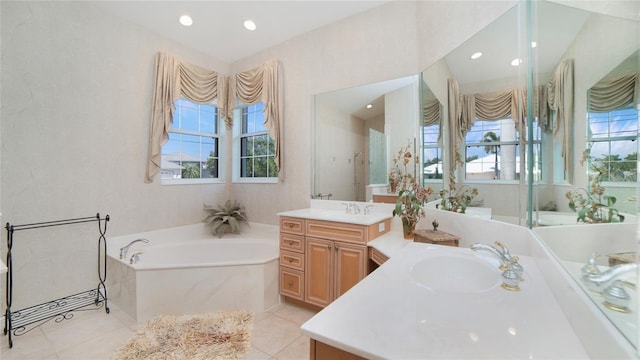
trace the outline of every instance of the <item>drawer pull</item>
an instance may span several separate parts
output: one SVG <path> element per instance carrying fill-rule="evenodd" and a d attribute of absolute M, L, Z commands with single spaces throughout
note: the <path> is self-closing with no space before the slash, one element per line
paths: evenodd
<path fill-rule="evenodd" d="M 294 242 L 291 240 L 288 241 L 288 242 L 290 246 L 293 246 Z"/>
<path fill-rule="evenodd" d="M 287 224 L 289 225 L 289 228 L 293 228 L 294 226 L 294 224 L 292 223 Z"/>
<path fill-rule="evenodd" d="M 288 285 L 290 286 L 288 287 L 292 287 L 293 285 L 293 281 L 289 281 Z"/>
<path fill-rule="evenodd" d="M 288 261 L 291 263 L 295 260 L 293 259 L 295 258 L 289 257 Z"/>

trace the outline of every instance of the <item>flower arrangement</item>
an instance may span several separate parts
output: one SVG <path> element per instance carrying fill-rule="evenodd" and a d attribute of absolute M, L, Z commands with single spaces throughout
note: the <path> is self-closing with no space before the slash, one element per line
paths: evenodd
<path fill-rule="evenodd" d="M 426 188 L 420 185 L 415 176 L 407 171 L 407 166 L 413 161 L 419 164 L 419 157 L 410 151 L 411 144 L 410 142 L 398 151 L 396 158 L 393 159 L 394 169 L 390 172 L 389 177 L 390 191 L 394 193 L 399 190 L 395 208 L 392 212 L 393 216 L 398 216 L 402 219 L 403 229 L 406 238 L 410 238 L 418 221 L 426 215 L 422 207 L 428 202 L 428 196 L 432 194 L 433 190 L 429 187 Z"/>
<path fill-rule="evenodd" d="M 388 191 L 391 193 L 408 189 L 416 182 L 415 176 L 407 170 L 407 165 L 413 160 L 414 164 L 419 164 L 419 157 L 414 155 L 411 151 L 411 142 L 409 141 L 406 146 L 400 148 L 397 153 L 396 157 L 393 160 L 393 168 L 390 172 L 388 177 L 389 185 Z"/>
<path fill-rule="evenodd" d="M 436 205 L 436 208 L 459 213 L 465 213 L 468 206 L 470 206 L 471 202 L 478 194 L 478 188 L 472 188 L 466 185 L 462 185 L 461 187 L 457 187 L 455 181 L 455 174 L 451 171 L 450 176 L 449 190 L 442 189 L 439 193 L 441 199 L 440 204 Z"/>
<path fill-rule="evenodd" d="M 600 184 L 607 176 L 608 169 L 604 166 L 592 160 L 589 164 L 592 170 L 589 176 L 590 187 L 588 192 L 585 188 L 579 188 L 567 192 L 565 196 L 568 200 L 568 205 L 570 209 L 578 214 L 577 222 L 585 223 L 607 223 L 624 222 L 625 217 L 614 207 L 617 200 L 615 196 L 605 195 L 605 188 Z M 590 149 L 586 149 L 580 162 L 583 167 L 587 160 L 591 159 L 590 154 Z"/>

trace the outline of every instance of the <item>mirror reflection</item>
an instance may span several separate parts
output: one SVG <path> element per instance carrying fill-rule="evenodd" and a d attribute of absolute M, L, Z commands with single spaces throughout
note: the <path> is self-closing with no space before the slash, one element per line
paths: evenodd
<path fill-rule="evenodd" d="M 539 43 L 538 59 L 543 59 L 544 43 L 555 44 L 555 37 L 545 38 L 549 29 L 555 34 L 571 33 L 570 41 L 562 46 L 562 56 L 556 63 L 556 67 L 551 73 L 542 66 L 534 67 L 534 91 L 540 100 L 535 109 L 539 122 L 545 127 L 540 151 L 541 163 L 541 177 L 537 184 L 536 213 L 537 233 L 585 293 L 637 349 L 638 337 L 638 303 L 636 253 L 637 168 L 638 134 L 638 74 L 640 67 L 638 52 L 640 41 L 640 23 L 623 17 L 638 12 L 637 2 L 619 3 L 621 12 L 615 16 L 600 14 L 587 8 L 591 3 L 583 2 L 572 4 L 581 8 L 540 1 L 534 9 L 534 35 Z M 580 19 L 573 30 L 565 29 L 567 19 Z M 556 99 L 538 89 L 543 88 L 561 95 L 561 99 Z M 553 111 L 538 105 L 555 103 L 558 107 Z M 548 226 L 543 225 L 574 225 L 570 226 Z M 566 80 L 560 84 L 557 79 Z"/>
<path fill-rule="evenodd" d="M 388 170 L 391 166 L 392 157 L 396 150 L 410 143 L 414 144 L 419 133 L 419 89 L 418 76 L 410 76 L 321 94 L 314 96 L 315 112 L 315 167 L 311 198 L 320 199 L 359 201 L 369 201 L 376 194 L 385 196 L 388 192 Z"/>

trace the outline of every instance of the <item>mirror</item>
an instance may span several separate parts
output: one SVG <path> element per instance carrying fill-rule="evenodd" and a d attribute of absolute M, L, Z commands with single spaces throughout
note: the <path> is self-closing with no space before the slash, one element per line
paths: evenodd
<path fill-rule="evenodd" d="M 531 205 L 536 211 L 538 225 L 574 225 L 570 227 L 564 226 L 538 227 L 533 229 L 586 294 L 619 331 L 638 349 L 638 308 L 637 271 L 621 275 L 616 279 L 635 286 L 622 290 L 630 294 L 630 299 L 619 305 L 613 304 L 618 298 L 613 298 L 604 290 L 594 292 L 582 279 L 584 266 L 594 253 L 601 254 L 593 260 L 601 272 L 618 264 L 636 261 L 637 194 L 638 108 L 630 99 L 618 102 L 620 88 L 611 89 L 611 80 L 620 79 L 626 75 L 640 72 L 638 53 L 640 38 L 639 6 L 637 2 L 618 2 L 615 7 L 587 8 L 598 6 L 597 2 L 573 2 L 572 7 L 545 1 L 537 1 L 533 9 L 532 33 L 540 44 L 537 49 L 538 66 L 534 66 L 534 87 L 547 83 L 552 74 L 544 66 L 545 43 L 562 50 L 562 58 L 555 60 L 556 64 L 565 59 L 573 59 L 573 134 L 569 150 L 574 157 L 573 168 L 565 168 L 562 161 L 563 137 L 558 133 L 544 137 L 541 149 L 542 178 L 536 185 L 537 201 Z M 583 187 L 585 195 L 593 190 L 593 186 L 604 186 L 603 193 L 618 200 L 612 205 L 626 216 L 623 224 L 575 225 L 578 214 L 569 209 L 566 192 Z M 599 180 L 594 175 L 595 166 L 603 168 L 603 177 Z M 592 149 L 583 166 L 580 160 L 586 148 Z M 600 14 L 599 10 L 616 11 L 616 16 Z M 557 211 L 544 211 L 548 203 Z M 566 28 L 574 20 L 578 20 L 573 28 Z M 572 34 L 562 42 L 561 34 Z M 548 30 L 554 35 L 545 35 Z"/>
<path fill-rule="evenodd" d="M 316 95 L 314 99 L 315 115 L 315 130 L 314 134 L 315 150 L 315 164 L 312 188 L 312 198 L 353 201 L 370 201 L 373 194 L 387 194 L 387 176 L 393 154 L 400 148 L 419 138 L 419 89 L 418 76 L 405 77 Z"/>

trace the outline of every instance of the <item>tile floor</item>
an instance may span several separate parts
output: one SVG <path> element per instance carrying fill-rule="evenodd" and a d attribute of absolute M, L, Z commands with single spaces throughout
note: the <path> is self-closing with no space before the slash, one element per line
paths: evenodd
<path fill-rule="evenodd" d="M 84 360 L 108 360 L 117 349 L 128 341 L 137 328 L 136 321 L 110 302 L 110 314 L 106 314 L 104 310 L 75 312 L 73 319 L 56 323 L 52 321 L 23 335 L 13 337 L 14 347 L 9 350 L 7 336 L 0 337 L 0 360 L 30 360 L 34 359 L 59 360 L 73 359 Z M 263 313 L 255 314 L 250 350 L 243 358 L 248 360 L 269 359 L 277 360 L 309 358 L 309 339 L 300 332 L 300 325 L 313 316 L 315 312 L 289 304 L 280 304 Z"/>

